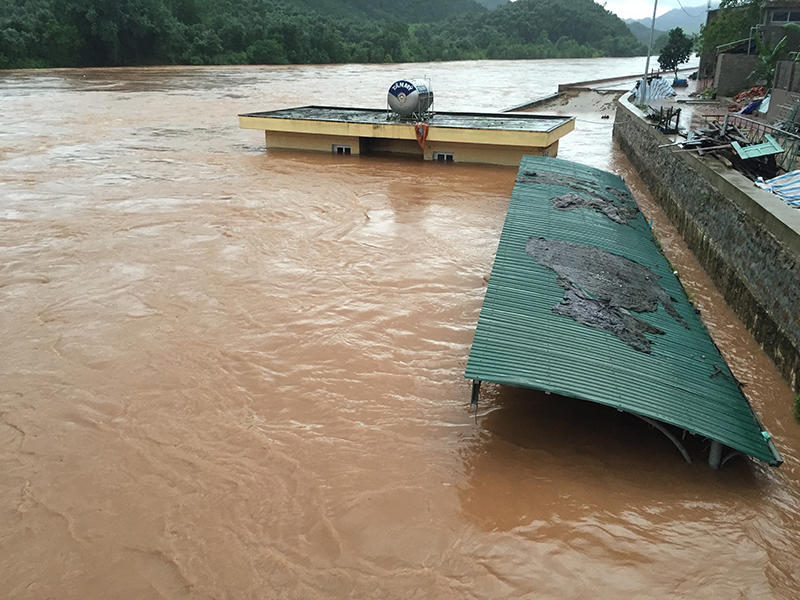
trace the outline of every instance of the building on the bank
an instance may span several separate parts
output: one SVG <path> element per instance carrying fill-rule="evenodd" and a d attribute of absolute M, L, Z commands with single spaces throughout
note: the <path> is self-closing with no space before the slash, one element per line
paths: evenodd
<path fill-rule="evenodd" d="M 760 22 L 758 29 L 762 40 L 771 47 L 780 41 L 783 37 L 787 38 L 787 49 L 791 51 L 797 51 L 799 38 L 798 34 L 783 28 L 788 23 L 795 23 L 800 25 L 800 1 L 778 1 L 765 3 L 761 9 Z"/>
<path fill-rule="evenodd" d="M 713 77 L 713 87 L 719 96 L 731 96 L 757 83 L 751 79 L 751 75 L 758 65 L 758 47 L 754 38 L 758 37 L 768 48 L 773 48 L 781 39 L 786 38 L 786 51 L 793 52 L 800 50 L 800 34 L 784 28 L 787 23 L 794 23 L 800 25 L 800 0 L 780 0 L 764 3 L 760 10 L 759 24 L 751 28 L 749 37 L 738 40 L 733 40 L 701 56 L 699 71 L 700 79 Z M 707 17 L 707 25 L 717 18 L 721 10 L 710 10 Z M 749 10 L 744 6 L 726 9 L 742 11 Z"/>
<path fill-rule="evenodd" d="M 345 155 L 388 153 L 442 162 L 455 162 L 518 165 L 523 155 L 556 157 L 559 139 L 574 129 L 575 117 L 526 114 L 441 112 L 432 113 L 422 122 L 401 119 L 386 110 L 316 106 L 306 106 L 287 109 L 243 114 L 239 115 L 241 128 L 264 130 L 267 149 L 287 149 L 319 151 Z"/>
<path fill-rule="evenodd" d="M 793 125 L 800 123 L 800 62 L 790 61 L 779 61 L 776 66 L 773 86 L 770 92 L 771 97 L 767 117 L 771 124 L 779 121 L 783 123 L 781 127 L 789 131 L 794 131 Z"/>

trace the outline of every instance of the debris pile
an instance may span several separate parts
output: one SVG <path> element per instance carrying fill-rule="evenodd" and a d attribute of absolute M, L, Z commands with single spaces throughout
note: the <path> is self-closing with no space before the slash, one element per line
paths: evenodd
<path fill-rule="evenodd" d="M 741 129 L 726 119 L 722 123 L 710 122 L 707 127 L 691 131 L 686 134 L 686 140 L 665 145 L 680 147 L 674 152 L 696 152 L 701 156 L 709 155 L 718 159 L 730 168 L 734 168 L 753 181 L 759 178 L 770 179 L 778 174 L 779 168 L 776 162 L 776 155 L 784 151 L 780 145 L 768 134 L 764 135 L 764 141 L 760 143 L 752 143 Z"/>
<path fill-rule="evenodd" d="M 755 86 L 748 90 L 742 92 L 733 97 L 733 101 L 738 104 L 745 102 L 745 101 L 750 102 L 754 100 L 764 98 L 768 92 L 765 86 Z"/>
<path fill-rule="evenodd" d="M 795 100 L 791 108 L 788 113 L 784 118 L 773 123 L 773 127 L 794 135 L 800 135 L 800 123 L 797 122 L 797 117 L 800 110 L 800 100 Z"/>
<path fill-rule="evenodd" d="M 688 95 L 690 99 L 716 100 L 716 93 L 714 89 L 710 88 L 706 88 L 706 89 L 694 91 L 689 93 Z"/>
<path fill-rule="evenodd" d="M 673 106 L 668 106 L 667 108 L 661 107 L 656 108 L 651 106 L 647 106 L 647 112 L 646 116 L 649 120 L 656 121 L 656 128 L 660 131 L 667 134 L 678 133 L 679 129 L 679 124 L 681 109 Z"/>
<path fill-rule="evenodd" d="M 640 263 L 595 247 L 541 237 L 528 237 L 525 252 L 539 264 L 556 273 L 558 285 L 565 290 L 562 301 L 551 309 L 554 314 L 569 317 L 582 324 L 614 335 L 634 349 L 644 353 L 651 353 L 651 342 L 644 333 L 664 335 L 665 331 L 631 313 L 655 313 L 660 304 L 673 319 L 689 330 L 689 326 L 677 310 L 671 297 L 658 282 L 662 277 Z"/>

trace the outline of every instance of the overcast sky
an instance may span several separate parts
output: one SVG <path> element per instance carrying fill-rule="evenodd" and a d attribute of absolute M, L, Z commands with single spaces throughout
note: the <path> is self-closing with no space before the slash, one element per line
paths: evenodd
<path fill-rule="evenodd" d="M 631 18 L 635 19 L 648 18 L 652 17 L 654 5 L 653 0 L 606 0 L 600 0 L 598 3 L 602 5 L 605 3 L 605 8 L 610 11 L 613 12 L 623 19 Z M 701 0 L 681 0 L 681 4 L 676 0 L 658 0 L 657 9 L 657 17 L 673 9 L 680 9 L 682 3 L 687 13 L 693 16 L 705 13 L 705 8 L 708 3 Z"/>

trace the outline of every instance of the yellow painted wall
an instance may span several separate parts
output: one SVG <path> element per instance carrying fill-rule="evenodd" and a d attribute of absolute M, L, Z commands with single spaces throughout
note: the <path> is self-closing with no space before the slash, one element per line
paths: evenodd
<path fill-rule="evenodd" d="M 240 128 L 247 129 L 258 129 L 279 132 L 311 134 L 351 137 L 375 137 L 397 139 L 415 139 L 414 126 L 410 123 L 382 123 L 378 124 L 356 123 L 344 121 L 324 121 L 305 119 L 288 119 L 239 115 Z"/>
<path fill-rule="evenodd" d="M 329 133 L 311 133 L 299 131 L 280 131 L 266 130 L 265 135 L 267 148 L 279 148 L 331 152 L 334 145 L 350 146 L 352 155 L 363 153 L 392 153 L 410 156 L 419 156 L 432 161 L 434 152 L 445 152 L 454 154 L 454 162 L 492 164 L 518 166 L 523 155 L 546 156 L 556 157 L 558 149 L 558 138 L 575 127 L 572 121 L 550 133 L 561 133 L 544 146 L 529 144 L 510 145 L 497 142 L 497 131 L 472 131 L 483 134 L 468 142 L 458 142 L 440 139 L 433 134 L 436 130 L 432 127 L 423 153 L 415 139 L 381 138 L 372 130 L 372 135 L 360 137 Z M 486 143 L 489 139 L 494 143 Z"/>
<path fill-rule="evenodd" d="M 385 139 L 401 139 L 416 140 L 413 123 L 391 123 L 367 124 L 342 121 L 325 121 L 246 116 L 240 115 L 240 128 L 253 129 L 260 129 L 278 133 L 312 135 L 326 135 L 334 137 L 367 137 Z M 431 142 L 446 142 L 476 144 L 483 144 L 490 140 L 493 145 L 501 145 L 527 147 L 546 147 L 573 130 L 575 123 L 573 119 L 549 132 L 471 128 L 430 127 L 428 137 Z"/>
<path fill-rule="evenodd" d="M 274 148 L 293 149 L 332 152 L 333 146 L 338 145 L 350 146 L 352 155 L 358 155 L 360 151 L 359 137 L 351 137 L 327 135 L 316 135 L 301 133 L 266 131 L 266 148 Z"/>
<path fill-rule="evenodd" d="M 416 156 L 423 157 L 423 151 L 416 140 L 403 140 L 372 138 L 361 138 L 361 154 L 376 153 L 384 153 L 399 154 L 409 156 Z"/>
<path fill-rule="evenodd" d="M 506 146 L 482 144 L 464 144 L 433 142 L 426 143 L 425 152 L 425 160 L 433 160 L 433 152 L 441 152 L 452 153 L 454 162 L 459 163 L 476 163 L 518 166 L 523 155 L 556 157 L 558 149 L 558 140 L 545 148 L 524 146 Z"/>
<path fill-rule="evenodd" d="M 427 139 L 432 142 L 441 142 L 485 145 L 489 140 L 492 146 L 540 147 L 547 147 L 574 129 L 574 119 L 548 132 L 543 132 L 470 128 L 448 128 L 431 126 Z"/>

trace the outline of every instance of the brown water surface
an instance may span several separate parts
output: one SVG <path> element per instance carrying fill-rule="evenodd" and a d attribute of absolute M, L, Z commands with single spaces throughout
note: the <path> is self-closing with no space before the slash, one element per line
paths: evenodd
<path fill-rule="evenodd" d="M 632 187 L 713 332 L 787 462 L 778 470 L 737 458 L 717 473 L 705 465 L 701 444 L 689 466 L 666 438 L 637 420 L 600 406 L 487 384 L 476 424 L 463 372 L 514 180 L 516 169 L 265 150 L 261 134 L 237 129 L 236 113 L 305 104 L 381 105 L 398 66 L 193 68 L 12 72 L 0 75 L 3 118 L 0 128 L 0 534 L 0 598 L 609 598 L 797 598 L 800 593 L 799 429 L 791 417 L 791 394 L 774 368 L 726 307 L 610 140 L 610 122 L 584 114 L 559 155 L 619 172 Z M 419 65 L 435 82 L 439 110 L 497 110 L 551 92 L 557 83 L 639 71 L 639 62 L 605 58 L 594 61 L 487 62 Z"/>

